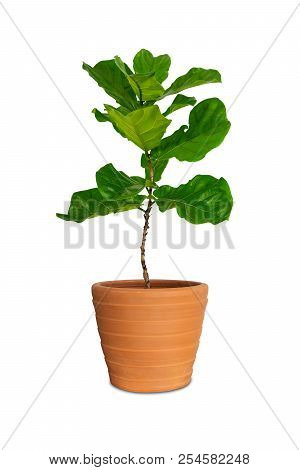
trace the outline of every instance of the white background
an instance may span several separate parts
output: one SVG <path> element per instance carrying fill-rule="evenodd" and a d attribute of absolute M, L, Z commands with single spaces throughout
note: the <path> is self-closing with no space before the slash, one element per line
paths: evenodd
<path fill-rule="evenodd" d="M 159 278 L 180 278 L 171 256 L 187 279 L 207 282 L 210 287 L 208 311 L 220 332 L 207 315 L 191 386 L 177 392 L 145 395 L 122 392 L 110 386 L 93 316 L 60 365 L 55 369 L 93 311 L 90 292 L 91 283 L 115 278 L 127 260 L 132 255 L 120 278 L 140 278 L 138 250 L 125 248 L 122 240 L 116 249 L 89 248 L 87 241 L 89 224 L 82 224 L 85 243 L 81 249 L 64 249 L 64 223 L 54 217 L 74 191 L 94 187 L 94 174 L 104 161 L 6 12 L 0 7 L 1 76 L 0 99 L 1 203 L 1 400 L 1 442 L 3 446 L 41 390 L 46 385 L 0 455 L 5 470 L 21 468 L 49 469 L 48 455 L 108 454 L 163 455 L 176 457 L 180 452 L 250 453 L 251 469 L 299 469 L 300 423 L 299 416 L 299 199 L 300 195 L 299 174 L 299 34 L 300 8 L 290 20 L 229 111 L 232 128 L 224 144 L 192 167 L 184 181 L 199 173 L 225 177 L 230 183 L 236 203 L 227 228 L 236 249 L 231 249 L 224 243 L 216 250 L 213 240 L 214 230 L 203 226 L 196 227 L 198 235 L 208 228 L 212 238 L 208 249 L 193 249 L 188 242 L 183 249 L 171 249 L 165 240 L 166 218 L 158 214 L 159 246 L 148 251 L 150 275 Z M 89 111 L 110 101 L 81 68 L 82 59 L 91 64 L 118 54 L 128 63 L 137 50 L 145 46 L 156 54 L 170 53 L 173 63 L 168 83 L 194 66 L 220 69 L 224 83 L 190 90 L 186 93 L 199 99 L 217 96 L 230 106 L 296 6 L 296 0 L 192 1 L 88 1 L 5 1 L 4 6 L 106 159 L 130 174 L 141 174 L 138 149 L 113 132 L 109 125 L 97 123 Z M 162 182 L 177 185 L 190 164 L 171 161 Z M 107 223 L 120 223 L 120 235 L 128 228 L 123 216 L 109 216 Z M 188 118 L 187 108 L 174 115 L 174 129 Z M 174 216 L 172 229 L 175 237 L 179 234 L 180 221 Z M 278 420 L 261 396 L 260 391 L 278 416 Z M 250 380 L 239 359 L 256 385 Z"/>

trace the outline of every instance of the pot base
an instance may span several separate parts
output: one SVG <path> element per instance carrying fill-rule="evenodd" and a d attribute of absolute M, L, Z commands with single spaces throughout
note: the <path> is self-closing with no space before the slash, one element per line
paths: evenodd
<path fill-rule="evenodd" d="M 134 380 L 130 381 L 110 376 L 110 381 L 113 386 L 124 391 L 136 393 L 160 393 L 173 391 L 187 387 L 191 382 L 191 377 L 189 376 L 183 380 L 177 381 L 172 384 L 171 383 L 162 385 L 163 384 L 156 385 L 148 383 L 144 381 L 142 383 Z"/>

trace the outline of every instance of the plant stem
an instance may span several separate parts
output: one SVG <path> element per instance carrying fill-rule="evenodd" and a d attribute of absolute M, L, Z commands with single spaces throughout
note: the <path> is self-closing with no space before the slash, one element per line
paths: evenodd
<path fill-rule="evenodd" d="M 144 217 L 145 221 L 143 231 L 142 238 L 142 242 L 140 247 L 141 253 L 141 263 L 143 271 L 143 276 L 145 283 L 145 288 L 151 288 L 151 286 L 145 258 L 145 247 L 146 239 L 149 228 L 149 222 L 151 210 L 154 203 L 152 199 L 151 200 L 153 190 L 152 186 L 146 188 L 149 196 L 148 203 L 147 207 L 144 213 Z M 154 175 L 152 163 L 151 158 L 148 152 L 146 152 L 146 156 L 148 160 L 149 174 L 151 184 L 153 183 Z"/>

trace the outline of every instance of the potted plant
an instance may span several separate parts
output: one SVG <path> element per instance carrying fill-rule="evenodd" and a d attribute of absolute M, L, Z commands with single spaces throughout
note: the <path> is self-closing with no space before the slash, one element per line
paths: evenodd
<path fill-rule="evenodd" d="M 173 280 L 150 280 L 145 257 L 145 246 L 151 211 L 155 203 L 161 212 L 175 208 L 179 216 L 194 224 L 217 224 L 229 218 L 233 203 L 230 189 L 225 179 L 206 175 L 199 175 L 177 187 L 158 184 L 171 157 L 183 161 L 195 162 L 204 158 L 209 151 L 221 144 L 230 128 L 224 104 L 217 98 L 210 98 L 196 104 L 196 98 L 180 94 L 183 90 L 204 84 L 221 82 L 220 72 L 212 69 L 192 68 L 166 88 L 161 85 L 167 79 L 171 61 L 168 55 L 153 56 L 149 51 L 142 49 L 133 58 L 133 70 L 117 56 L 113 59 L 99 62 L 93 68 L 84 62 L 83 67 L 104 91 L 117 102 L 118 107 L 106 104 L 105 111 L 92 109 L 97 121 L 110 123 L 115 131 L 132 142 L 142 150 L 141 165 L 144 170 L 144 176 L 129 176 L 108 163 L 96 172 L 96 187 L 74 193 L 67 214 L 56 214 L 61 219 L 80 223 L 89 218 L 133 209 L 143 211 L 144 221 L 140 250 L 143 280 L 98 282 L 92 286 L 93 299 L 101 342 L 112 384 L 122 389 L 137 392 L 155 392 L 172 390 L 186 386 L 191 381 L 192 369 L 199 342 L 207 299 L 208 286 L 202 283 Z M 188 125 L 183 125 L 167 137 L 163 137 L 171 121 L 168 117 L 177 110 L 186 106 L 192 106 Z M 166 110 L 163 99 L 171 95 L 177 95 Z"/>

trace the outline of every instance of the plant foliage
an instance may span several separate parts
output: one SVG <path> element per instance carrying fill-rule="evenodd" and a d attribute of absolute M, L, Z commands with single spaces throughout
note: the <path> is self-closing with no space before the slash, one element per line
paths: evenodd
<path fill-rule="evenodd" d="M 196 162 L 204 158 L 208 152 L 219 146 L 223 141 L 230 128 L 224 104 L 217 98 L 206 99 L 196 104 L 196 99 L 180 92 L 201 85 L 221 82 L 220 72 L 212 69 L 192 68 L 166 87 L 162 84 L 168 77 L 171 61 L 167 54 L 156 56 L 143 48 L 135 55 L 131 69 L 118 55 L 113 59 L 99 62 L 93 67 L 84 63 L 83 68 L 108 95 L 115 100 L 116 106 L 105 104 L 103 110 L 93 109 L 93 113 L 97 121 L 102 123 L 109 122 L 120 135 L 133 143 L 142 150 L 141 165 L 145 171 L 144 178 L 137 176 L 130 177 L 110 164 L 103 166 L 96 174 L 97 187 L 73 193 L 68 214 L 56 214 L 61 218 L 69 221 L 82 222 L 89 218 L 138 208 L 144 211 L 143 204 L 148 201 L 148 207 L 156 204 L 161 212 L 175 208 L 179 216 L 194 224 L 212 223 L 217 224 L 229 218 L 233 202 L 228 183 L 222 178 L 218 179 L 208 175 L 199 175 L 175 188 L 167 185 L 157 186 L 170 159 L 175 158 L 180 161 Z M 178 110 L 191 105 L 188 122 L 164 138 L 171 120 L 167 117 Z M 171 95 L 176 95 L 167 107 L 163 105 L 162 100 Z"/>

